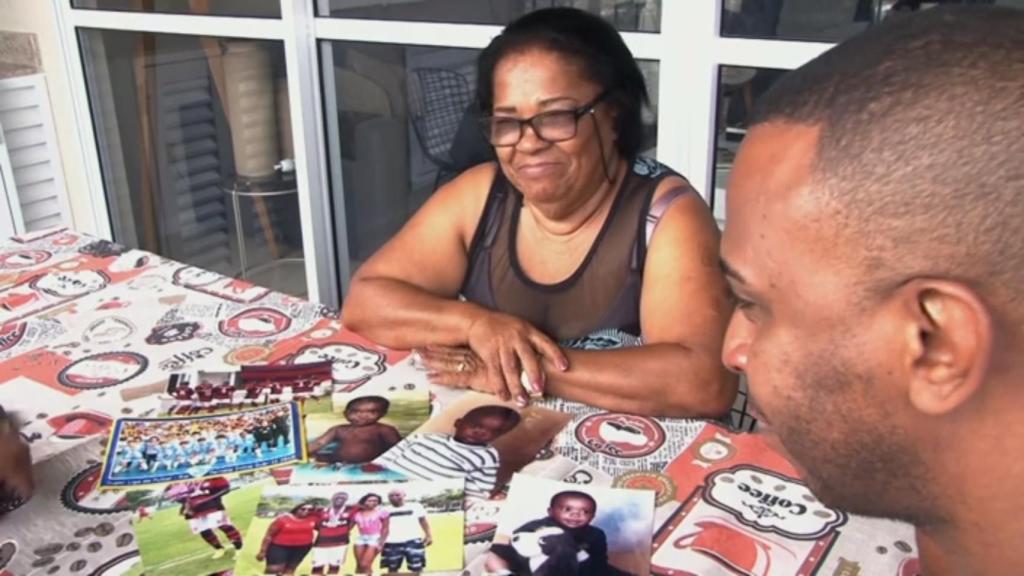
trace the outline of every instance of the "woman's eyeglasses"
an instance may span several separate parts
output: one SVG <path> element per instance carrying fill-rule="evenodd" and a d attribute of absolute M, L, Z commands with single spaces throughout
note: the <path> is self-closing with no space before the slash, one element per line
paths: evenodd
<path fill-rule="evenodd" d="M 538 138 L 544 141 L 552 143 L 570 140 L 576 136 L 579 119 L 586 114 L 594 112 L 596 106 L 609 95 L 610 91 L 604 91 L 590 102 L 578 108 L 570 110 L 557 110 L 540 113 L 526 119 L 520 119 L 509 117 L 487 116 L 481 119 L 481 127 L 485 136 L 492 145 L 498 147 L 514 146 L 521 140 L 525 125 L 529 124 Z"/>

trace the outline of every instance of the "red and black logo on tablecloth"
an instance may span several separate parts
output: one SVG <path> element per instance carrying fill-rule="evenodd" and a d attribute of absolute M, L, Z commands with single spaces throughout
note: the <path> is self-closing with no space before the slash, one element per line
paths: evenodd
<path fill-rule="evenodd" d="M 95 389 L 118 385 L 128 381 L 145 371 L 149 363 L 146 357 L 138 353 L 125 351 L 115 351 L 96 354 L 82 358 L 65 367 L 58 375 L 58 382 L 67 387 L 79 389 Z"/>
<path fill-rule="evenodd" d="M 266 307 L 258 307 L 242 311 L 226 320 L 222 320 L 218 325 L 220 332 L 227 337 L 250 339 L 274 336 L 287 330 L 291 325 L 292 321 L 290 317 L 278 310 Z"/>
<path fill-rule="evenodd" d="M 30 250 L 26 249 L 0 254 L 0 268 L 5 269 L 20 269 L 38 265 L 48 260 L 52 257 L 52 253 L 44 250 Z"/>
<path fill-rule="evenodd" d="M 576 426 L 575 435 L 578 441 L 595 452 L 619 458 L 638 458 L 652 454 L 663 445 L 666 437 L 664 430 L 658 422 L 653 419 L 634 415 L 613 413 L 600 413 L 586 417 Z"/>

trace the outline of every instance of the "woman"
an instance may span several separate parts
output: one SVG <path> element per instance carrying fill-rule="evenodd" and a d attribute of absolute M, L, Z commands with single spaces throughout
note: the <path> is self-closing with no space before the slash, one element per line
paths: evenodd
<path fill-rule="evenodd" d="M 280 515 L 271 523 L 261 544 L 260 550 L 256 557 L 258 561 L 266 561 L 265 574 L 286 575 L 293 575 L 312 547 L 319 516 L 314 514 L 315 504 L 311 501 L 305 501 L 286 513 Z"/>
<path fill-rule="evenodd" d="M 368 493 L 358 500 L 360 509 L 353 516 L 353 520 L 357 527 L 359 533 L 354 540 L 354 552 L 357 565 L 356 572 L 362 574 L 371 574 L 373 563 L 387 538 L 389 529 L 389 513 L 379 506 L 383 502 L 380 495 L 373 493 Z"/>
<path fill-rule="evenodd" d="M 400 232 L 357 271 L 343 309 L 345 325 L 375 341 L 394 348 L 419 348 L 433 382 L 491 392 L 527 403 L 527 387 L 616 411 L 669 416 L 717 416 L 728 410 L 736 393 L 736 381 L 720 364 L 720 349 L 730 309 L 718 261 L 718 230 L 707 207 L 682 176 L 657 163 L 637 156 L 641 143 L 641 109 L 648 99 L 642 74 L 618 33 L 599 17 L 573 9 L 549 9 L 530 13 L 511 23 L 482 53 L 478 62 L 478 102 L 485 117 L 482 125 L 499 161 L 474 166 L 437 191 Z M 609 340 L 639 343 L 643 345 L 597 350 L 574 349 L 571 343 L 602 349 Z"/>

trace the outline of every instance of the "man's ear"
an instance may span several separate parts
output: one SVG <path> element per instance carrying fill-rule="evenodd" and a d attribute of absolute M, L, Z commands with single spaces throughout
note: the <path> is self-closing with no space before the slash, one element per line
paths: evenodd
<path fill-rule="evenodd" d="M 940 415 L 954 411 L 982 387 L 988 372 L 994 338 L 992 319 L 988 308 L 975 292 L 963 284 L 946 280 L 916 279 L 904 286 L 901 297 L 909 322 L 906 329 L 907 351 L 906 365 L 910 378 L 907 392 L 911 403 L 917 410 L 930 415 Z"/>

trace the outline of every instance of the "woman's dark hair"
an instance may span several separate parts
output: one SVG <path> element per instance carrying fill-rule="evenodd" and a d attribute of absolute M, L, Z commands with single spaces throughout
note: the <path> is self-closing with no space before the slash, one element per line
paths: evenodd
<path fill-rule="evenodd" d="M 617 109 L 616 134 L 618 151 L 625 159 L 632 159 L 639 152 L 643 130 L 641 116 L 643 107 L 650 102 L 643 76 L 633 56 L 614 27 L 598 16 L 573 8 L 549 8 L 528 13 L 509 24 L 481 53 L 477 62 L 477 102 L 482 114 L 490 115 L 493 105 L 494 69 L 505 56 L 533 48 L 554 52 L 579 63 L 588 78 L 610 94 L 609 100 Z"/>
<path fill-rule="evenodd" d="M 368 493 L 361 497 L 358 502 L 360 505 L 364 505 L 369 498 L 374 497 L 378 499 L 378 502 L 383 503 L 383 498 L 379 494 L 373 493 Z"/>
<path fill-rule="evenodd" d="M 295 515 L 299 509 L 307 506 L 312 507 L 315 511 L 316 507 L 316 500 L 305 500 L 292 508 L 289 513 Z"/>

